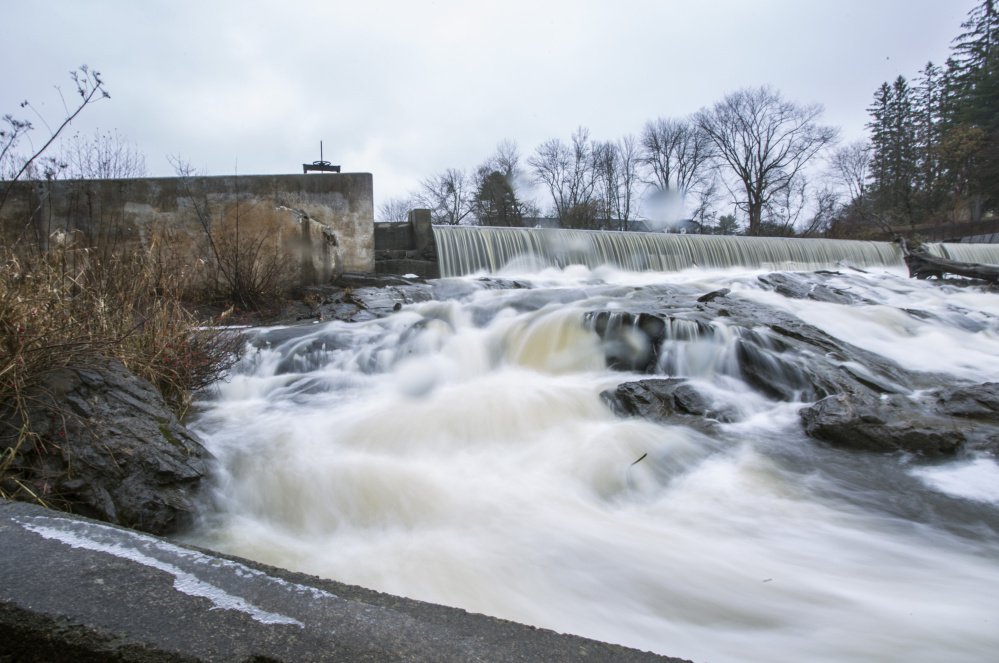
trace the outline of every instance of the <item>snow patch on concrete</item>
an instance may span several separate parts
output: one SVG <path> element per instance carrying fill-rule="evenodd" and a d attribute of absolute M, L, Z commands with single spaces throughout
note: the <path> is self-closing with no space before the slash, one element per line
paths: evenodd
<path fill-rule="evenodd" d="M 239 578 L 270 582 L 284 590 L 323 600 L 339 600 L 337 596 L 319 589 L 293 583 L 271 576 L 237 562 L 217 558 L 171 544 L 151 536 L 101 525 L 48 517 L 24 517 L 12 519 L 22 527 L 46 539 L 55 540 L 70 546 L 107 554 L 165 572 L 174 577 L 173 587 L 181 593 L 210 600 L 214 609 L 239 611 L 264 624 L 294 625 L 304 629 L 303 622 L 289 616 L 265 610 L 244 599 L 196 575 L 193 569 L 184 569 L 181 565 L 201 566 L 207 571 L 223 571 Z"/>

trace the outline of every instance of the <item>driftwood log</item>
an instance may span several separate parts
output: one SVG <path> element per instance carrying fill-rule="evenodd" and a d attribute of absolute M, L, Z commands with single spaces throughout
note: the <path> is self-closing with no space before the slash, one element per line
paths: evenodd
<path fill-rule="evenodd" d="M 982 280 L 994 284 L 999 283 L 999 266 L 954 261 L 930 255 L 920 244 L 910 249 L 903 238 L 899 240 L 910 277 L 921 279 L 931 277 L 942 278 L 944 274 L 949 274 Z"/>

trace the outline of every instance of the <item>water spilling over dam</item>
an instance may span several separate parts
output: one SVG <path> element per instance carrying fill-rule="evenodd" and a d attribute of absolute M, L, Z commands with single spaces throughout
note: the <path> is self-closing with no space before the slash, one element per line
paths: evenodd
<path fill-rule="evenodd" d="M 457 276 L 480 272 L 495 272 L 517 261 L 524 262 L 519 268 L 544 266 L 561 267 L 577 264 L 592 268 L 607 265 L 631 271 L 675 271 L 693 268 L 717 268 L 744 267 L 768 269 L 811 269 L 831 267 L 844 262 L 857 267 L 902 265 L 902 251 L 896 244 L 880 241 L 832 240 L 817 238 L 784 238 L 664 233 L 625 232 L 530 228 L 434 226 L 434 234 L 439 250 L 442 276 Z M 928 244 L 927 248 L 932 255 L 968 262 L 999 262 L 999 247 L 992 245 Z"/>
<path fill-rule="evenodd" d="M 933 406 L 927 395 L 944 386 L 989 384 L 999 376 L 999 295 L 982 287 L 909 280 L 894 244 L 863 243 L 794 249 L 753 241 L 605 236 L 450 228 L 436 230 L 445 278 L 428 285 L 427 301 L 405 305 L 389 316 L 358 323 L 329 322 L 251 331 L 252 350 L 229 379 L 204 396 L 193 423 L 219 461 L 214 494 L 191 541 L 211 548 L 384 591 L 698 661 L 986 661 L 999 645 L 999 466 L 988 438 L 969 434 L 958 452 L 930 457 L 912 452 L 878 453 L 838 448 L 806 435 L 799 412 L 844 389 L 870 390 L 876 402 L 902 402 L 920 417 Z M 617 405 L 624 386 L 653 378 L 670 390 L 674 410 L 654 416 L 626 416 Z M 841 262 L 867 270 L 828 269 Z"/>

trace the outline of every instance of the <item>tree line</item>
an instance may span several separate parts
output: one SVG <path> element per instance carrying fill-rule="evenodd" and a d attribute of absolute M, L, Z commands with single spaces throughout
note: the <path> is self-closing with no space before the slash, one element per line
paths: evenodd
<path fill-rule="evenodd" d="M 856 191 L 842 219 L 844 226 L 862 226 L 870 223 L 915 229 L 924 224 L 981 220 L 999 201 L 999 17 L 994 0 L 983 0 L 970 11 L 943 67 L 929 61 L 912 82 L 902 76 L 877 88 L 870 109 L 870 140 L 863 155 L 857 147 L 853 168 L 867 167 L 866 187 Z"/>
<path fill-rule="evenodd" d="M 548 215 L 559 227 L 624 230 L 649 229 L 649 219 L 683 218 L 685 231 L 726 234 L 873 237 L 915 232 L 925 224 L 981 220 L 999 200 L 999 23 L 994 0 L 983 0 L 970 11 L 943 67 L 928 63 L 912 83 L 902 76 L 877 88 L 869 110 L 868 139 L 838 145 L 836 129 L 821 124 L 821 106 L 792 103 L 771 87 L 741 89 L 688 117 L 648 120 L 639 133 L 613 141 L 596 140 L 581 126 L 566 140 L 554 137 L 540 144 L 523 160 L 514 141 L 501 141 L 495 153 L 470 172 L 453 167 L 424 179 L 416 193 L 384 203 L 379 210 L 382 220 L 402 220 L 410 207 L 429 207 L 435 223 L 513 226 L 535 225 L 543 213 L 531 192 L 539 187 Z"/>
<path fill-rule="evenodd" d="M 578 127 L 566 141 L 557 137 L 544 142 L 523 160 L 514 141 L 504 140 L 495 152 L 471 173 L 453 167 L 423 180 L 420 189 L 408 198 L 391 200 L 379 209 L 384 220 L 401 220 L 406 210 L 415 206 L 430 208 L 435 223 L 516 226 L 533 225 L 541 214 L 540 206 L 524 194 L 532 186 L 540 187 L 549 203 L 548 212 L 560 228 L 647 230 L 649 221 L 639 217 L 639 200 L 658 210 L 657 216 L 675 216 L 687 212 L 687 224 L 693 231 L 732 234 L 739 230 L 736 214 L 718 214 L 719 204 L 725 192 L 746 220 L 746 233 L 754 235 L 793 234 L 804 219 L 814 232 L 825 219 L 815 214 L 806 219 L 810 188 L 807 165 L 834 141 L 838 132 L 819 123 L 820 106 L 793 104 L 771 87 L 737 90 L 713 106 L 685 118 L 660 118 L 647 122 L 638 136 L 629 135 L 615 141 L 596 141 L 586 127 Z"/>

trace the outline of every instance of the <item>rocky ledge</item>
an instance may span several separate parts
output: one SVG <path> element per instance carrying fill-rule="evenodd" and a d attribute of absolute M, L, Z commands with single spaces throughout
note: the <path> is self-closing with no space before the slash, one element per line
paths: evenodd
<path fill-rule="evenodd" d="M 131 373 L 117 360 L 94 360 L 85 367 L 52 369 L 27 395 L 25 413 L 35 434 L 18 441 L 22 418 L 9 410 L 4 416 L 0 450 L 14 458 L 2 485 L 6 494 L 74 513 L 152 533 L 169 534 L 185 526 L 194 515 L 194 499 L 213 458 L 197 438 L 180 423 L 153 385 Z"/>
<path fill-rule="evenodd" d="M 905 452 L 929 460 L 975 451 L 999 456 L 999 383 L 963 384 L 947 375 L 918 372 L 831 336 L 779 308 L 732 296 L 724 289 L 698 297 L 684 293 L 656 293 L 657 297 L 638 297 L 626 307 L 589 312 L 585 322 L 601 338 L 608 365 L 624 371 L 651 374 L 647 379 L 629 381 L 601 394 L 604 400 L 619 416 L 636 416 L 708 431 L 718 425 L 739 420 L 736 412 L 703 396 L 689 381 L 673 377 L 679 356 L 698 344 L 713 347 L 719 370 L 738 378 L 768 399 L 805 404 L 799 412 L 805 434 L 819 442 L 847 450 L 889 453 Z M 866 299 L 826 283 L 830 272 L 766 274 L 757 279 L 764 287 L 790 299 L 806 299 L 853 306 L 871 305 Z M 931 315 L 919 310 L 903 311 L 917 320 Z M 977 332 L 973 319 L 961 322 Z"/>

